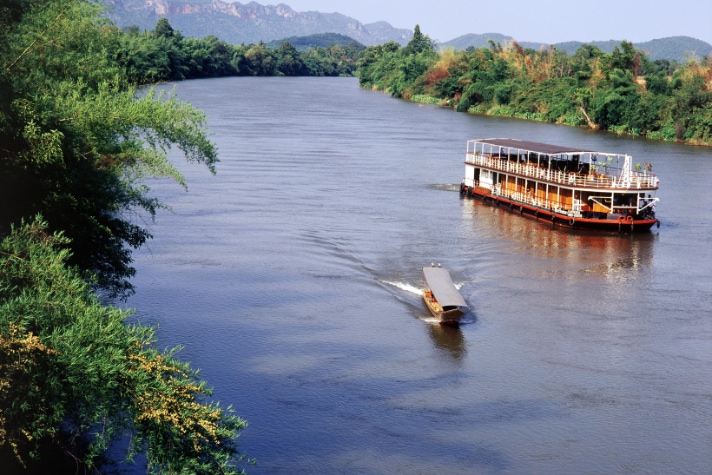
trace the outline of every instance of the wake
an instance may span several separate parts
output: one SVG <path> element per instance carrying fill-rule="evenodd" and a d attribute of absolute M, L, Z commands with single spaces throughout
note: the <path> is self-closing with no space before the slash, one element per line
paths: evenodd
<path fill-rule="evenodd" d="M 416 295 L 421 295 L 422 289 L 414 286 L 408 283 L 400 282 L 395 282 L 383 280 L 379 279 L 379 281 L 385 284 Z"/>
<path fill-rule="evenodd" d="M 418 295 L 422 295 L 423 288 L 417 287 L 411 284 L 403 282 L 396 282 L 378 279 L 378 281 L 389 286 L 394 287 L 407 292 Z M 459 290 L 469 282 L 462 282 L 454 283 L 454 286 Z"/>

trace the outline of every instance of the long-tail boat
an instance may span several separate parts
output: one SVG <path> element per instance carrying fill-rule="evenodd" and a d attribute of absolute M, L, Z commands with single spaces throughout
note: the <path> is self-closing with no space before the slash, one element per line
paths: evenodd
<path fill-rule="evenodd" d="M 652 170 L 652 165 L 646 162 L 634 166 L 630 155 L 596 151 L 504 138 L 468 140 L 465 161 L 465 176 L 460 186 L 460 193 L 465 196 L 476 197 L 505 206 L 517 213 L 563 227 L 627 233 L 648 231 L 654 226 L 661 226 L 655 215 L 655 205 L 659 200 L 655 195 L 660 182 Z"/>
<path fill-rule="evenodd" d="M 430 267 L 423 267 L 422 272 L 427 287 L 423 291 L 423 298 L 426 305 L 434 317 L 442 324 L 455 326 L 459 325 L 461 317 L 469 312 L 469 308 L 461 294 L 452 282 L 448 269 L 432 264 Z"/>

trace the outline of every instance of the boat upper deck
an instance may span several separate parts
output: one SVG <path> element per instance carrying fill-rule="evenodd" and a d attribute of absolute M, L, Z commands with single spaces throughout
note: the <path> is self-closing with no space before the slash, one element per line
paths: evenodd
<path fill-rule="evenodd" d="M 659 182 L 656 175 L 650 172 L 651 166 L 646 163 L 633 169 L 630 156 L 621 154 L 599 152 L 511 139 L 484 139 L 467 141 L 466 163 L 532 179 L 568 187 L 604 189 L 629 189 L 656 190 Z"/>

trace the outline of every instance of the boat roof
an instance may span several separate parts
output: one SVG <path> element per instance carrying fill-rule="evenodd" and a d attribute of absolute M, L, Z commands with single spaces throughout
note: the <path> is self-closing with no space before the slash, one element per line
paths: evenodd
<path fill-rule="evenodd" d="M 574 147 L 555 145 L 515 139 L 501 138 L 492 138 L 488 139 L 478 139 L 474 141 L 502 147 L 513 148 L 544 154 L 554 155 L 559 154 L 594 153 L 598 153 L 596 151 L 580 149 Z"/>
<path fill-rule="evenodd" d="M 448 269 L 441 267 L 428 266 L 423 268 L 423 276 L 428 287 L 442 307 L 450 306 L 467 307 L 467 304 L 452 282 Z"/>

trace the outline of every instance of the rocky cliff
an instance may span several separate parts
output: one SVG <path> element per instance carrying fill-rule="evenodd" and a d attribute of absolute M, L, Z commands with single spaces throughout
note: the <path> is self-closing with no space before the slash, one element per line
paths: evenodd
<path fill-rule="evenodd" d="M 392 40 L 405 45 L 413 35 L 411 30 L 395 28 L 384 22 L 365 25 L 354 19 L 338 13 L 296 12 L 286 4 L 264 5 L 254 2 L 244 4 L 237 2 L 229 3 L 217 0 L 103 0 L 108 8 L 107 16 L 119 27 L 137 26 L 143 29 L 153 29 L 159 18 L 166 17 L 174 29 L 179 30 L 184 36 L 201 37 L 212 35 L 231 44 L 267 42 L 293 36 L 304 36 L 321 33 L 338 33 L 352 38 L 365 45 L 381 44 Z"/>

